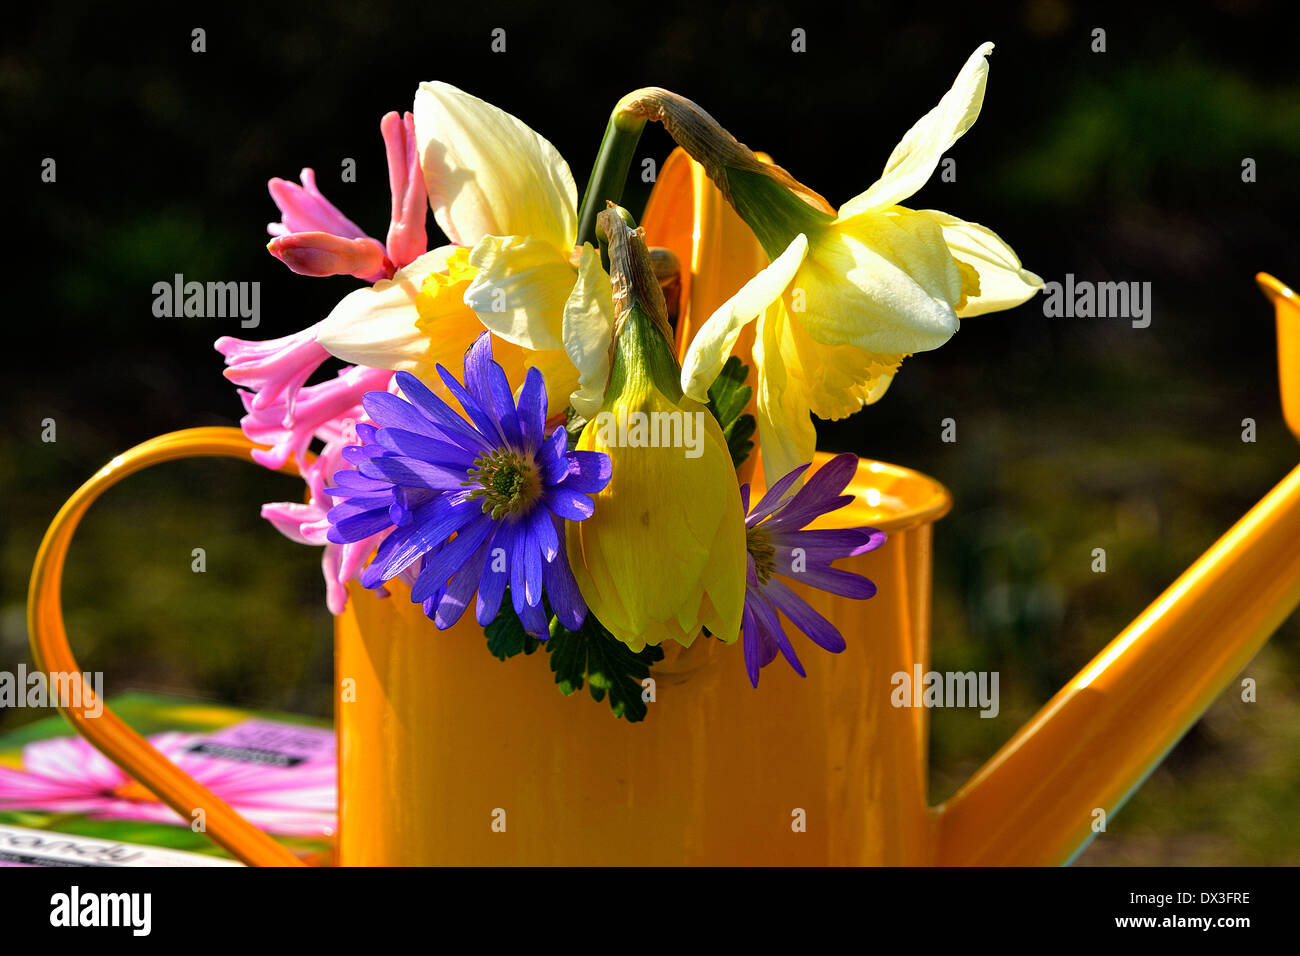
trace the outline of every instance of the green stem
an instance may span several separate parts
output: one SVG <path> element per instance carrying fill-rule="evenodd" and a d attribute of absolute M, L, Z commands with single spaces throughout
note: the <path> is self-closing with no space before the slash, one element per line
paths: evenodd
<path fill-rule="evenodd" d="M 577 244 L 596 243 L 596 218 L 606 207 L 607 202 L 620 202 L 640 137 L 645 125 L 645 119 L 630 116 L 616 110 L 611 116 L 580 206 Z"/>
<path fill-rule="evenodd" d="M 797 234 L 803 233 L 813 242 L 834 220 L 834 216 L 810 206 L 785 186 L 766 176 L 746 170 L 729 170 L 728 174 L 732 206 L 753 232 L 772 261 L 781 254 Z"/>

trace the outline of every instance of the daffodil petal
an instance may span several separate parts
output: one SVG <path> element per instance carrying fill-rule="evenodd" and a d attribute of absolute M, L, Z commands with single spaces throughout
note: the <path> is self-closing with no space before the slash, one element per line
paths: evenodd
<path fill-rule="evenodd" d="M 469 263 L 480 270 L 465 293 L 464 303 L 476 312 L 483 324 L 507 341 L 531 349 L 563 349 L 563 319 L 565 305 L 574 287 L 576 276 L 574 268 L 556 246 L 535 237 L 490 235 L 481 239 L 470 252 Z"/>
<path fill-rule="evenodd" d="M 938 223 L 951 253 L 956 259 L 973 267 L 979 276 L 980 290 L 978 296 L 969 296 L 963 307 L 957 310 L 959 317 L 964 318 L 1015 307 L 1026 301 L 1043 287 L 1043 279 L 1023 267 L 1015 252 L 996 234 L 982 225 L 966 221 L 936 210 L 922 210 L 917 213 L 926 216 Z"/>
<path fill-rule="evenodd" d="M 782 302 L 778 301 L 768 309 L 760 320 L 754 347 L 754 359 L 759 370 L 757 394 L 757 417 L 764 473 L 769 482 L 774 482 L 798 466 L 811 461 L 816 445 L 816 432 L 812 423 L 807 381 L 789 328 L 789 317 Z"/>
<path fill-rule="evenodd" d="M 507 342 L 493 340 L 493 359 L 505 369 L 508 380 L 517 392 L 524 382 L 528 369 L 535 367 L 542 373 L 546 387 L 549 415 L 553 415 L 563 410 L 570 401 L 569 396 L 577 386 L 578 375 L 565 352 L 561 350 L 534 350 L 522 348 Z"/>
<path fill-rule="evenodd" d="M 846 203 L 838 210 L 841 219 L 866 211 L 885 208 L 899 203 L 919 190 L 929 179 L 944 153 L 973 125 L 982 108 L 988 73 L 987 55 L 993 50 L 993 44 L 985 42 L 971 55 L 959 73 L 953 85 L 936 106 L 911 128 L 892 152 L 881 176 L 871 187 Z"/>
<path fill-rule="evenodd" d="M 572 248 L 576 234 L 576 188 L 569 166 L 549 142 L 517 118 L 444 82 L 425 82 L 417 90 L 414 107 L 415 133 L 430 202 L 436 222 L 452 242 L 470 247 L 487 235 L 527 235 L 562 249 Z"/>
<path fill-rule="evenodd" d="M 939 348 L 959 327 L 954 307 L 961 299 L 962 283 L 958 268 L 936 221 L 900 206 L 881 212 L 870 212 L 836 223 L 820 238 L 796 276 L 787 295 L 792 316 L 815 341 L 828 345 L 848 345 L 879 353 L 909 353 Z"/>
<path fill-rule="evenodd" d="M 562 334 L 564 349 L 579 374 L 579 388 L 571 394 L 571 403 L 575 411 L 589 419 L 599 411 L 609 377 L 613 308 L 611 283 L 601 264 L 599 253 L 589 244 L 584 243 L 578 268 L 578 276 L 563 311 Z"/>
<path fill-rule="evenodd" d="M 708 390 L 721 371 L 743 328 L 766 310 L 787 288 L 807 255 L 808 243 L 805 234 L 799 234 L 779 256 L 747 282 L 729 299 L 720 306 L 700 328 L 689 346 L 681 371 L 681 386 L 685 394 L 702 403 L 708 403 Z"/>
<path fill-rule="evenodd" d="M 344 361 L 376 368 L 417 372 L 428 363 L 431 338 L 419 330 L 420 315 L 417 299 L 430 276 L 445 271 L 456 248 L 447 246 L 426 253 L 395 273 L 393 278 L 354 291 L 342 299 L 318 328 L 317 339 L 326 350 Z M 440 335 L 451 344 L 449 355 L 455 358 L 481 331 L 481 325 L 463 305 L 459 295 L 451 304 L 453 312 L 458 312 L 456 326 L 465 325 L 464 336 Z"/>

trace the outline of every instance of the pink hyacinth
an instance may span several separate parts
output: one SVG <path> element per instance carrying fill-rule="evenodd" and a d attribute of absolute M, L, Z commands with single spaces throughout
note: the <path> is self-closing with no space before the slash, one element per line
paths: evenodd
<path fill-rule="evenodd" d="M 391 195 L 391 213 L 386 245 L 369 236 L 320 193 L 312 168 L 301 170 L 301 185 L 273 177 L 267 186 L 281 214 L 281 222 L 267 224 L 272 237 L 267 249 L 296 273 L 310 276 L 351 275 L 373 283 L 390 276 L 427 250 L 426 230 L 427 195 L 415 140 L 413 114 L 390 112 L 381 119 L 381 133 L 385 143 Z"/>
<path fill-rule="evenodd" d="M 338 394 L 319 398 L 310 395 L 313 410 L 333 411 L 334 403 L 354 402 L 346 411 L 320 422 L 308 422 L 300 427 L 318 426 L 311 436 L 325 443 L 315 461 L 302 466 L 304 447 L 301 443 L 302 433 L 295 434 L 292 429 L 280 433 L 285 442 L 270 452 L 254 452 L 254 458 L 264 464 L 273 463 L 282 454 L 297 454 L 301 473 L 308 487 L 308 502 L 273 502 L 264 504 L 260 514 L 288 539 L 304 544 L 322 547 L 322 572 L 326 585 L 326 604 L 332 615 L 342 614 L 347 602 L 347 582 L 358 577 L 366 561 L 388 533 L 381 532 L 359 541 L 342 544 L 329 541 L 326 536 L 329 526 L 327 513 L 335 501 L 323 490 L 337 472 L 355 468 L 341 457 L 343 449 L 357 443 L 355 423 L 367 420 L 355 389 L 366 390 L 372 382 L 375 388 L 393 390 L 393 373 L 356 367 L 345 371 L 338 379 L 325 385 L 334 387 Z M 297 419 L 306 419 L 309 409 L 304 405 Z"/>
<path fill-rule="evenodd" d="M 248 439 L 270 448 L 253 451 L 253 459 L 274 470 L 295 459 L 308 486 L 309 502 L 272 502 L 263 506 L 262 515 L 291 540 L 323 547 L 322 565 L 331 613 L 341 614 L 347 599 L 346 582 L 356 577 L 382 536 L 343 545 L 327 542 L 325 514 L 334 503 L 322 490 L 334 472 L 352 467 L 341 459 L 342 448 L 356 441 L 354 425 L 364 414 L 359 402 L 366 391 L 390 389 L 394 373 L 360 366 L 345 368 L 336 379 L 312 386 L 305 385 L 329 355 L 317 341 L 315 326 L 298 333 L 262 343 L 224 337 L 215 344 L 227 362 L 226 377 L 241 387 L 240 396 L 246 412 L 240 424 Z M 300 184 L 272 178 L 267 186 L 282 218 L 266 227 L 272 238 L 267 248 L 295 273 L 313 276 L 347 274 L 371 283 L 387 278 L 426 252 L 428 198 L 416 142 L 413 113 L 389 112 L 381 121 L 391 192 L 390 222 L 385 244 L 369 236 L 321 193 L 312 168 L 302 169 Z M 325 443 L 314 464 L 304 464 L 313 440 Z"/>
<path fill-rule="evenodd" d="M 277 339 L 255 342 L 224 336 L 217 340 L 214 348 L 224 356 L 227 366 L 225 377 L 237 385 L 254 391 L 250 409 L 259 411 L 279 402 L 286 406 L 288 415 L 292 416 L 296 395 L 309 378 L 330 355 L 316 340 L 316 326 L 301 332 Z"/>
<path fill-rule="evenodd" d="M 322 570 L 326 585 L 326 603 L 331 613 L 337 615 L 343 612 L 347 599 L 346 582 L 357 577 L 366 560 L 387 534 L 383 531 L 361 541 L 339 544 L 328 541 L 326 535 L 330 525 L 326 516 L 334 501 L 323 490 L 336 472 L 353 468 L 341 455 L 343 448 L 357 443 L 354 421 L 350 419 L 340 421 L 337 433 L 329 439 L 316 460 L 301 470 L 309 491 L 309 502 L 276 502 L 263 505 L 261 515 L 289 539 L 304 544 L 323 547 Z"/>
<path fill-rule="evenodd" d="M 248 439 L 271 448 L 254 450 L 252 458 L 267 468 L 280 469 L 291 457 L 302 463 L 309 445 L 321 432 L 342 429 L 342 419 L 355 420 L 361 416 L 361 398 L 367 391 L 388 389 L 394 372 L 360 366 L 351 366 L 342 370 L 336 379 L 298 390 L 292 407 L 283 399 L 255 408 L 256 396 L 241 390 L 240 397 L 248 414 L 241 419 L 241 426 Z"/>

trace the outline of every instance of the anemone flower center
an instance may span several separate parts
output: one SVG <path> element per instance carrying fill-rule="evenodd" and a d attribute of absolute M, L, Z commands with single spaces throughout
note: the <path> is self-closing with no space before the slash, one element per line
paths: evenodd
<path fill-rule="evenodd" d="M 746 528 L 746 544 L 748 552 L 755 562 L 756 576 L 759 584 L 764 586 L 775 572 L 776 564 L 776 550 L 766 530 L 761 526 Z"/>
<path fill-rule="evenodd" d="M 481 499 L 483 513 L 491 515 L 493 519 L 526 511 L 540 497 L 541 481 L 537 468 L 530 458 L 513 451 L 497 450 L 491 453 L 478 455 L 469 473 L 470 483 L 479 485 L 470 494 L 471 499 Z"/>

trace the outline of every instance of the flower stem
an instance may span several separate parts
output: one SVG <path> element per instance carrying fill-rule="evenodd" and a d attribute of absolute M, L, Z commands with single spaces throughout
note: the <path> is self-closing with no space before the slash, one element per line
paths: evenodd
<path fill-rule="evenodd" d="M 633 116 L 617 108 L 610 116 L 580 207 L 577 244 L 596 243 L 596 218 L 606 207 L 607 202 L 620 203 L 622 195 L 640 137 L 646 122 L 645 118 Z"/>

